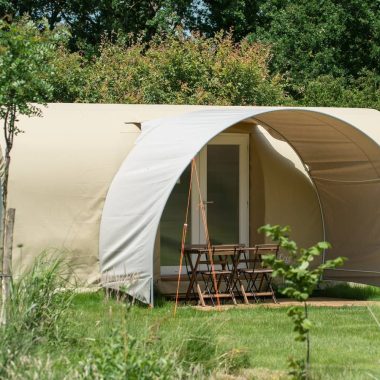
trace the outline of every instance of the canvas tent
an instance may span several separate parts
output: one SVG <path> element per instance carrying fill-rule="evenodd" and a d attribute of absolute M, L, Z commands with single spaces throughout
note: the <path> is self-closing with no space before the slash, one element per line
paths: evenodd
<path fill-rule="evenodd" d="M 291 224 L 296 239 L 306 246 L 324 238 L 332 243 L 333 249 L 327 252 L 327 259 L 341 254 L 349 259 L 343 268 L 329 272 L 326 277 L 380 285 L 380 196 L 380 113 L 374 110 L 358 109 L 261 107 L 237 107 L 51 104 L 43 112 L 43 118 L 22 119 L 19 126 L 27 132 L 16 141 L 11 177 L 9 207 L 16 207 L 15 253 L 14 268 L 24 267 L 40 250 L 50 247 L 65 248 L 80 278 L 88 283 L 99 281 L 98 250 L 100 254 L 100 272 L 132 279 L 128 291 L 144 302 L 153 303 L 153 286 L 166 287 L 160 279 L 160 222 L 168 199 L 190 161 L 218 135 L 225 133 L 225 139 L 239 134 L 247 136 L 249 153 L 246 173 L 248 179 L 247 226 L 250 245 L 262 239 L 256 232 L 257 227 L 266 223 Z M 119 285 L 110 281 L 109 286 Z"/>

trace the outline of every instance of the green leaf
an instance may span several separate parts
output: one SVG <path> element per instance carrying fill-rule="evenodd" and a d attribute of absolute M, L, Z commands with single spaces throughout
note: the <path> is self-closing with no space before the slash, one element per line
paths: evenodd
<path fill-rule="evenodd" d="M 313 326 L 313 325 L 312 321 L 306 318 L 306 319 L 303 320 L 301 324 L 303 329 L 305 330 L 303 331 L 309 331 Z"/>

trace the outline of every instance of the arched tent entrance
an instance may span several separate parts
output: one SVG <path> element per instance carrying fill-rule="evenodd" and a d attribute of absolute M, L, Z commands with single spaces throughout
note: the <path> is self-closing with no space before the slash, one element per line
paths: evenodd
<path fill-rule="evenodd" d="M 343 255 L 349 258 L 344 268 L 329 273 L 328 278 L 354 281 L 372 284 L 380 284 L 380 203 L 380 141 L 379 112 L 372 110 L 350 109 L 327 109 L 238 107 L 234 108 L 209 109 L 188 113 L 178 117 L 155 120 L 143 124 L 143 132 L 113 180 L 108 193 L 102 216 L 100 235 L 100 256 L 102 273 L 133 277 L 129 287 L 129 292 L 144 302 L 153 303 L 153 260 L 156 235 L 162 213 L 169 196 L 178 178 L 192 159 L 208 141 L 235 124 L 245 121 L 266 127 L 272 135 L 289 143 L 305 165 L 319 197 L 325 237 L 335 247 L 328 253 L 329 257 Z"/>

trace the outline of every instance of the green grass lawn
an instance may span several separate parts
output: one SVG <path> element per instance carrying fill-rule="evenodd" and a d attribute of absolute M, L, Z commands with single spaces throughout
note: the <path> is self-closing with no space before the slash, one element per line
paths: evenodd
<path fill-rule="evenodd" d="M 189 306 L 182 306 L 178 309 L 176 317 L 173 316 L 173 302 L 164 302 L 153 310 L 139 305 L 132 308 L 124 319 L 125 306 L 113 300 L 106 300 L 101 292 L 76 295 L 71 311 L 73 324 L 71 328 L 74 339 L 72 344 L 46 349 L 42 346 L 35 351 L 35 355 L 42 357 L 49 356 L 54 365 L 56 378 L 63 377 L 68 370 L 77 366 L 78 362 L 85 360 L 90 353 L 102 346 L 109 336 L 112 327 L 127 332 L 135 337 L 149 341 L 152 346 L 159 345 L 163 352 L 177 354 L 186 346 L 186 359 L 222 371 L 224 363 L 228 361 L 230 371 L 237 373 L 247 372 L 246 368 L 254 369 L 263 368 L 287 372 L 287 360 L 289 356 L 302 357 L 304 344 L 295 342 L 291 323 L 286 314 L 286 309 L 274 309 L 263 307 L 208 312 L 197 310 Z M 366 307 L 345 307 L 343 308 L 310 308 L 310 317 L 315 323 L 311 336 L 312 352 L 311 357 L 314 374 L 319 379 L 380 379 L 380 329 Z M 370 307 L 380 321 L 380 303 Z"/>
<path fill-rule="evenodd" d="M 304 343 L 295 342 L 292 322 L 287 315 L 287 307 L 273 308 L 263 305 L 252 307 L 232 307 L 221 310 L 201 310 L 190 306 L 180 305 L 174 317 L 174 303 L 156 296 L 156 308 L 151 308 L 137 304 L 133 306 L 125 302 L 106 298 L 103 291 L 81 294 L 73 290 L 61 291 L 67 283 L 65 267 L 59 258 L 53 260 L 46 256 L 41 256 L 30 271 L 13 284 L 12 297 L 7 305 L 8 323 L 0 328 L 0 379 L 79 380 L 103 380 L 200 379 L 285 379 L 288 369 L 288 358 L 302 359 L 305 353 Z M 380 379 L 380 302 L 372 302 L 369 307 L 309 307 L 309 317 L 314 323 L 311 333 L 311 379 Z M 380 300 L 380 288 L 347 284 L 341 284 L 321 289 L 314 295 L 346 298 L 360 300 Z"/>

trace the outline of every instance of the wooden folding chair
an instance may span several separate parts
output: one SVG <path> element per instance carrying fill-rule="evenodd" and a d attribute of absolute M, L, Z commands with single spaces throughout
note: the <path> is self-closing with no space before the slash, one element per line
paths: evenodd
<path fill-rule="evenodd" d="M 260 298 L 271 297 L 276 304 L 277 300 L 272 285 L 272 277 L 273 269 L 271 268 L 263 267 L 262 260 L 262 256 L 268 254 L 273 254 L 277 256 L 279 249 L 279 245 L 273 244 L 260 244 L 250 248 L 242 248 L 243 256 L 240 262 L 245 264 L 245 268 L 239 268 L 239 275 L 240 279 L 244 279 L 246 282 L 246 288 L 244 289 L 245 297 L 253 297 L 256 302 L 258 302 Z"/>
<path fill-rule="evenodd" d="M 218 296 L 221 299 L 226 299 L 230 298 L 234 304 L 237 304 L 234 292 L 234 285 L 238 276 L 237 267 L 241 250 L 241 245 L 213 245 L 211 252 L 207 252 L 207 270 L 200 271 L 204 284 L 204 291 L 203 298 L 209 298 L 215 306 L 215 300 Z"/>
<path fill-rule="evenodd" d="M 203 305 L 204 303 L 202 296 L 202 291 L 200 286 L 199 281 L 201 277 L 201 266 L 207 262 L 204 258 L 207 251 L 207 248 L 205 244 L 193 244 L 185 247 L 184 254 L 186 271 L 188 276 L 189 282 L 188 288 L 186 292 L 186 301 L 189 301 L 191 297 L 196 298 L 198 297 L 201 304 Z"/>

